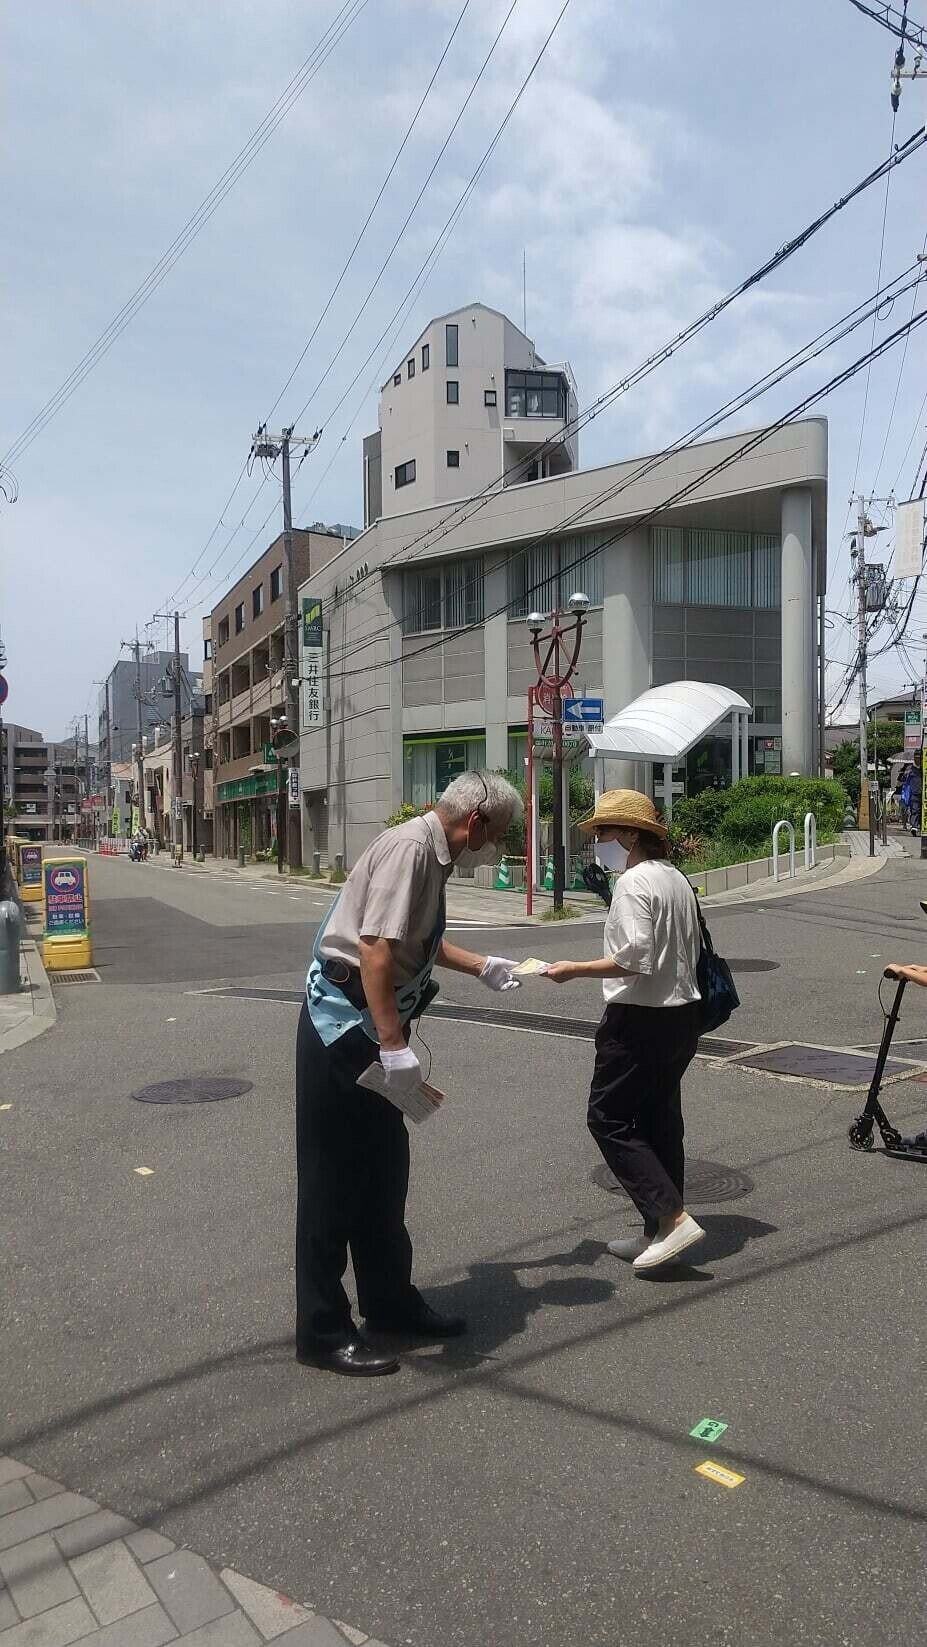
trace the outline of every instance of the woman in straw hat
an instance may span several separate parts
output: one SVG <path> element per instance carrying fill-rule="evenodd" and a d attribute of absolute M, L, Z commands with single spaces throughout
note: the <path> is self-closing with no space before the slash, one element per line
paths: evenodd
<path fill-rule="evenodd" d="M 596 837 L 597 856 L 606 869 L 619 871 L 605 928 L 605 955 L 601 961 L 560 961 L 549 965 L 545 975 L 556 984 L 587 977 L 601 977 L 606 1008 L 596 1035 L 596 1058 L 589 1099 L 588 1126 L 608 1165 L 643 1217 L 643 1234 L 610 1242 L 608 1249 L 644 1273 L 668 1263 L 704 1236 L 703 1228 L 685 1211 L 683 1131 L 680 1080 L 696 1052 L 699 1028 L 699 993 L 695 976 L 701 943 L 697 903 L 689 880 L 669 862 L 666 827 L 649 798 L 635 790 L 611 790 L 599 797 L 594 813 L 579 826 Z"/>

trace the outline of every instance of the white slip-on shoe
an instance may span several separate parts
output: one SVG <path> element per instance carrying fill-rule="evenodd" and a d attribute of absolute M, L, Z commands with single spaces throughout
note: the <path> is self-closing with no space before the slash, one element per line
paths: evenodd
<path fill-rule="evenodd" d="M 615 1239 L 607 1243 L 607 1250 L 613 1255 L 627 1262 L 631 1262 L 646 1251 L 651 1242 L 651 1238 L 642 1233 L 636 1236 Z"/>
<path fill-rule="evenodd" d="M 633 1260 L 634 1271 L 645 1271 L 675 1261 L 682 1252 L 702 1239 L 706 1232 L 688 1213 L 683 1221 L 662 1238 L 654 1238 L 648 1245 L 645 1251 Z"/>

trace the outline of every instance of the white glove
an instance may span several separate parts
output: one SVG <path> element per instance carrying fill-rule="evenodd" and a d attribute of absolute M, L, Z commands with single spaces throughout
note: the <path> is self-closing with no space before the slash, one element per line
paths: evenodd
<path fill-rule="evenodd" d="M 380 1061 L 386 1074 L 387 1086 L 397 1092 L 406 1092 L 414 1090 L 422 1081 L 422 1069 L 415 1053 L 409 1046 L 398 1051 L 380 1049 Z"/>
<path fill-rule="evenodd" d="M 489 989 L 498 992 L 520 988 L 520 981 L 512 976 L 512 970 L 519 962 L 501 957 L 488 956 L 480 973 L 479 977 Z"/>

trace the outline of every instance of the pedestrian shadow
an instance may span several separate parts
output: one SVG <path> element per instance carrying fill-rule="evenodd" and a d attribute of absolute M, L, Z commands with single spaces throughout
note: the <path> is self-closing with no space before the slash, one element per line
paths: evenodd
<path fill-rule="evenodd" d="M 615 1285 L 603 1277 L 576 1275 L 551 1276 L 537 1284 L 524 1284 L 519 1273 L 534 1270 L 589 1268 L 608 1252 L 604 1242 L 586 1238 L 568 1251 L 520 1261 L 472 1263 L 464 1277 L 439 1287 L 427 1288 L 428 1302 L 442 1314 L 466 1316 L 469 1329 L 466 1339 L 447 1341 L 415 1355 L 416 1364 L 440 1371 L 472 1370 L 496 1358 L 496 1354 L 508 1341 L 521 1335 L 535 1314 L 550 1308 L 577 1309 L 604 1303 L 614 1297 Z"/>

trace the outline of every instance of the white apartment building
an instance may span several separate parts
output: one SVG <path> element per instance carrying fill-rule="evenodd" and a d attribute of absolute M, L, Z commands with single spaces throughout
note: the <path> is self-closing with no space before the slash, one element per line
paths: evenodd
<path fill-rule="evenodd" d="M 379 517 L 391 517 L 423 506 L 475 495 L 494 485 L 518 483 L 569 472 L 578 468 L 578 434 L 568 431 L 577 412 L 575 384 L 569 364 L 547 365 L 538 355 L 533 342 L 500 312 L 477 302 L 433 320 L 398 361 L 379 394 L 379 429 L 364 440 L 364 524 L 370 527 Z"/>

